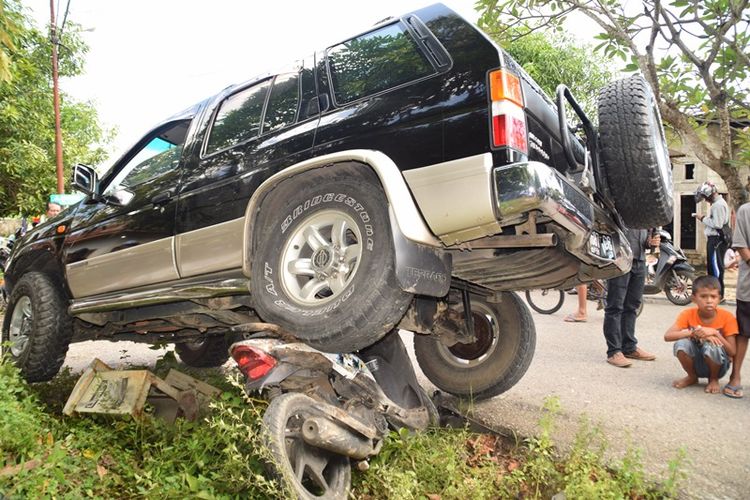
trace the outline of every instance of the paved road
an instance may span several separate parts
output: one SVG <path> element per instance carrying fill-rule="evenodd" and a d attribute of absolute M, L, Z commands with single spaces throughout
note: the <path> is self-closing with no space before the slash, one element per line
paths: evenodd
<path fill-rule="evenodd" d="M 537 331 L 537 351 L 528 372 L 518 385 L 503 395 L 476 405 L 477 416 L 493 425 L 512 429 L 521 435 L 534 435 L 544 399 L 551 395 L 558 396 L 563 408 L 556 440 L 564 444 L 572 441 L 582 415 L 601 425 L 609 441 L 612 455 L 619 458 L 629 445 L 641 448 L 648 471 L 661 474 L 680 448 L 684 447 L 692 463 L 688 466 L 689 478 L 685 485 L 685 496 L 693 498 L 750 498 L 750 450 L 750 396 L 740 400 L 704 393 L 702 385 L 680 390 L 671 387 L 671 381 L 681 375 L 678 363 L 671 353 L 671 345 L 662 340 L 663 334 L 681 309 L 664 301 L 647 304 L 637 326 L 640 345 L 658 355 L 655 362 L 636 362 L 631 368 L 619 369 L 605 363 L 605 345 L 601 331 L 603 312 L 591 310 L 588 323 L 565 323 L 562 319 L 574 306 L 573 297 L 569 297 L 559 313 L 548 316 L 534 314 Z M 100 341 L 78 344 L 71 347 L 66 364 L 76 370 L 83 369 L 94 355 L 114 366 L 133 364 L 153 364 L 164 351 L 151 351 L 145 345 Z M 750 364 L 746 364 L 746 379 L 750 389 Z"/>

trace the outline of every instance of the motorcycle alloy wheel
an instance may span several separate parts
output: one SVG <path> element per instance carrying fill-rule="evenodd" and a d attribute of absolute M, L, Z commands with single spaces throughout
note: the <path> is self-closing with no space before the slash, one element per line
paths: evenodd
<path fill-rule="evenodd" d="M 280 478 L 293 492 L 299 499 L 334 499 L 347 498 L 351 482 L 351 471 L 348 457 L 336 454 L 307 444 L 302 437 L 302 425 L 308 417 L 319 414 L 314 409 L 315 400 L 303 394 L 295 393 L 286 393 L 272 400 L 264 414 L 263 421 L 266 430 L 265 439 L 272 459 L 268 465 L 270 472 Z"/>

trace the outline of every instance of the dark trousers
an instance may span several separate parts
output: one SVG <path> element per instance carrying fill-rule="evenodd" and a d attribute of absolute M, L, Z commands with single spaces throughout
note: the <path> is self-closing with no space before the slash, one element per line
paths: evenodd
<path fill-rule="evenodd" d="M 604 335 L 607 343 L 607 358 L 618 352 L 631 353 L 637 349 L 637 340 L 635 336 L 635 325 L 637 312 L 642 300 L 646 272 L 645 261 L 633 260 L 631 271 L 625 275 L 607 280 L 607 295 L 603 328 Z"/>
<path fill-rule="evenodd" d="M 724 255 L 727 250 L 722 238 L 718 236 L 709 236 L 707 239 L 707 274 L 714 276 L 719 280 L 721 288 L 720 292 L 723 299 L 724 295 Z"/>

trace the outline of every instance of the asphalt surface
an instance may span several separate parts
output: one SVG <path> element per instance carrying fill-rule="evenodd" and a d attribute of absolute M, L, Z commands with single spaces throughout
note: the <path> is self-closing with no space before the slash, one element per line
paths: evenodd
<path fill-rule="evenodd" d="M 616 368 L 606 363 L 606 347 L 602 332 L 603 311 L 596 311 L 593 303 L 589 302 L 589 320 L 585 323 L 565 323 L 562 318 L 575 307 L 575 297 L 568 296 L 562 309 L 553 315 L 533 314 L 537 331 L 537 345 L 534 359 L 526 375 L 513 389 L 493 399 L 475 404 L 476 416 L 492 426 L 511 430 L 522 437 L 538 433 L 537 425 L 545 398 L 552 395 L 558 397 L 563 408 L 554 437 L 559 446 L 571 444 L 583 416 L 602 429 L 609 443 L 609 454 L 612 459 L 620 459 L 628 448 L 640 449 L 647 472 L 658 475 L 665 474 L 669 462 L 683 448 L 690 462 L 684 465 L 688 478 L 682 485 L 682 497 L 703 499 L 750 498 L 750 489 L 747 484 L 750 474 L 750 396 L 738 400 L 704 393 L 705 382 L 679 391 L 671 386 L 672 380 L 681 376 L 681 369 L 672 354 L 672 345 L 663 341 L 663 334 L 682 308 L 661 300 L 650 299 L 637 323 L 638 345 L 658 355 L 653 362 L 635 362 L 629 369 Z M 114 367 L 126 367 L 130 365 L 153 365 L 166 350 L 150 350 L 147 345 L 119 342 L 96 341 L 72 345 L 65 364 L 75 370 L 82 370 L 95 356 Z M 747 386 L 750 390 L 750 360 L 745 365 Z M 405 334 L 405 339 L 410 346 L 409 334 Z"/>

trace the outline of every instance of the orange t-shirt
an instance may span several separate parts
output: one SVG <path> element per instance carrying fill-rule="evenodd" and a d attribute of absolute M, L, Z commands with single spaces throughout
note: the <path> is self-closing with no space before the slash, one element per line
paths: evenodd
<path fill-rule="evenodd" d="M 705 326 L 719 330 L 724 337 L 728 337 L 733 335 L 737 335 L 739 331 L 737 320 L 730 312 L 724 309 L 717 308 L 715 318 L 709 323 L 705 323 L 699 316 L 697 307 L 682 311 L 677 318 L 676 324 L 679 329 L 684 329 L 691 327 Z"/>

